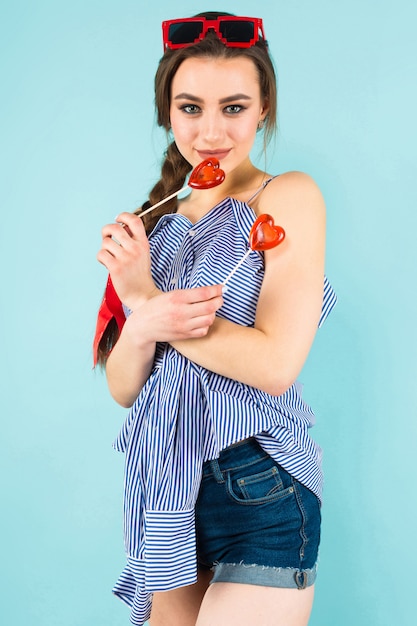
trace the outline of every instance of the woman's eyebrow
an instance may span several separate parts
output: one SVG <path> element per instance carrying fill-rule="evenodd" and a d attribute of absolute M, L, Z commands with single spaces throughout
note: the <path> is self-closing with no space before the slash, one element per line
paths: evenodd
<path fill-rule="evenodd" d="M 219 103 L 222 104 L 233 102 L 239 100 L 249 100 L 253 99 L 249 96 L 245 94 L 241 93 L 237 93 L 219 100 Z"/>
<path fill-rule="evenodd" d="M 219 103 L 222 104 L 228 103 L 240 100 L 251 100 L 252 98 L 245 94 L 241 93 L 237 93 L 226 97 L 219 100 Z M 192 101 L 198 103 L 203 103 L 203 99 L 197 96 L 188 93 L 182 92 L 174 97 L 174 100 L 187 100 Z"/>
<path fill-rule="evenodd" d="M 203 99 L 188 93 L 182 92 L 174 97 L 174 100 L 190 100 L 195 102 L 202 103 Z"/>

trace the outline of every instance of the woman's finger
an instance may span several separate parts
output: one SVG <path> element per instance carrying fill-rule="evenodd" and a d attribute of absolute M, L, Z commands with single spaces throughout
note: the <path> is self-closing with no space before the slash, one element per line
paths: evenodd
<path fill-rule="evenodd" d="M 107 237 L 103 239 L 102 248 L 111 254 L 112 256 L 120 258 L 125 254 L 126 248 L 126 244 L 124 247 L 122 242 L 118 242 L 120 241 L 115 238 L 111 237 Z"/>
<path fill-rule="evenodd" d="M 116 221 L 120 224 L 126 227 L 126 230 L 130 231 L 131 237 L 135 239 L 141 239 L 146 236 L 146 232 L 142 220 L 136 215 L 128 212 L 124 212 L 116 217 Z"/>
<path fill-rule="evenodd" d="M 122 224 L 108 224 L 102 228 L 102 235 L 103 241 L 109 238 L 114 240 L 125 247 L 128 247 L 132 239 L 132 237 L 127 230 Z"/>
<path fill-rule="evenodd" d="M 185 303 L 188 304 L 192 304 L 203 303 L 222 296 L 222 285 L 208 285 L 210 286 L 205 286 L 188 289 L 181 289 L 170 292 L 171 297 L 175 300 L 177 300 L 177 304 Z"/>

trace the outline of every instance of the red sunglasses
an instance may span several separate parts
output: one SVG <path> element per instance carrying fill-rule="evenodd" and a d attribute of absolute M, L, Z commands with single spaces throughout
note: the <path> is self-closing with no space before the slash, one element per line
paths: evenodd
<path fill-rule="evenodd" d="M 208 30 L 213 30 L 226 47 L 233 47 L 248 48 L 252 46 L 261 39 L 265 40 L 262 18 L 258 18 L 229 16 L 220 16 L 216 19 L 206 19 L 203 17 L 197 17 L 169 20 L 162 22 L 164 52 L 167 48 L 174 49 L 187 47 L 201 41 L 207 34 Z"/>

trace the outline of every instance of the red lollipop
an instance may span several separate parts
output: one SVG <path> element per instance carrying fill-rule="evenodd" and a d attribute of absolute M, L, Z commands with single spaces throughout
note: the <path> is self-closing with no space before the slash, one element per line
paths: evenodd
<path fill-rule="evenodd" d="M 189 187 L 196 189 L 208 189 L 216 186 L 222 183 L 225 178 L 225 172 L 219 168 L 220 164 L 218 159 L 214 157 L 203 161 L 191 172 L 187 185 L 139 214 L 142 216 L 158 207 L 164 203 L 170 200 L 184 191 Z"/>
<path fill-rule="evenodd" d="M 229 274 L 223 283 L 223 287 L 230 279 L 247 258 L 252 250 L 263 251 L 273 248 L 282 243 L 285 237 L 285 232 L 283 228 L 274 224 L 274 220 L 272 216 L 268 214 L 261 214 L 255 221 L 251 229 L 249 236 L 249 249 Z"/>
<path fill-rule="evenodd" d="M 272 216 L 268 214 L 261 214 L 255 221 L 251 229 L 249 237 L 249 244 L 251 249 L 261 251 L 267 250 L 277 246 L 285 239 L 285 232 L 283 228 L 274 224 L 274 220 Z"/>
<path fill-rule="evenodd" d="M 215 158 L 207 159 L 200 163 L 191 173 L 188 183 L 189 186 L 195 189 L 208 189 L 216 186 L 222 183 L 225 178 L 225 173 L 219 166 L 219 161 Z"/>

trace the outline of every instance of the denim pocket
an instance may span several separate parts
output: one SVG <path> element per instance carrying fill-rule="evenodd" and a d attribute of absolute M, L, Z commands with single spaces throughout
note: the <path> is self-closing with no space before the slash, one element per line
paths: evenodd
<path fill-rule="evenodd" d="M 262 471 L 260 466 L 255 473 L 248 474 L 248 467 L 227 472 L 226 489 L 233 500 L 247 505 L 254 504 L 260 504 L 275 501 L 294 493 L 294 488 L 291 482 L 287 487 L 283 481 L 279 469 L 276 464 L 271 465 L 272 460 L 268 459 L 267 464 L 270 466 Z M 265 467 L 265 462 L 261 464 Z M 253 473 L 256 468 L 252 468 Z"/>

